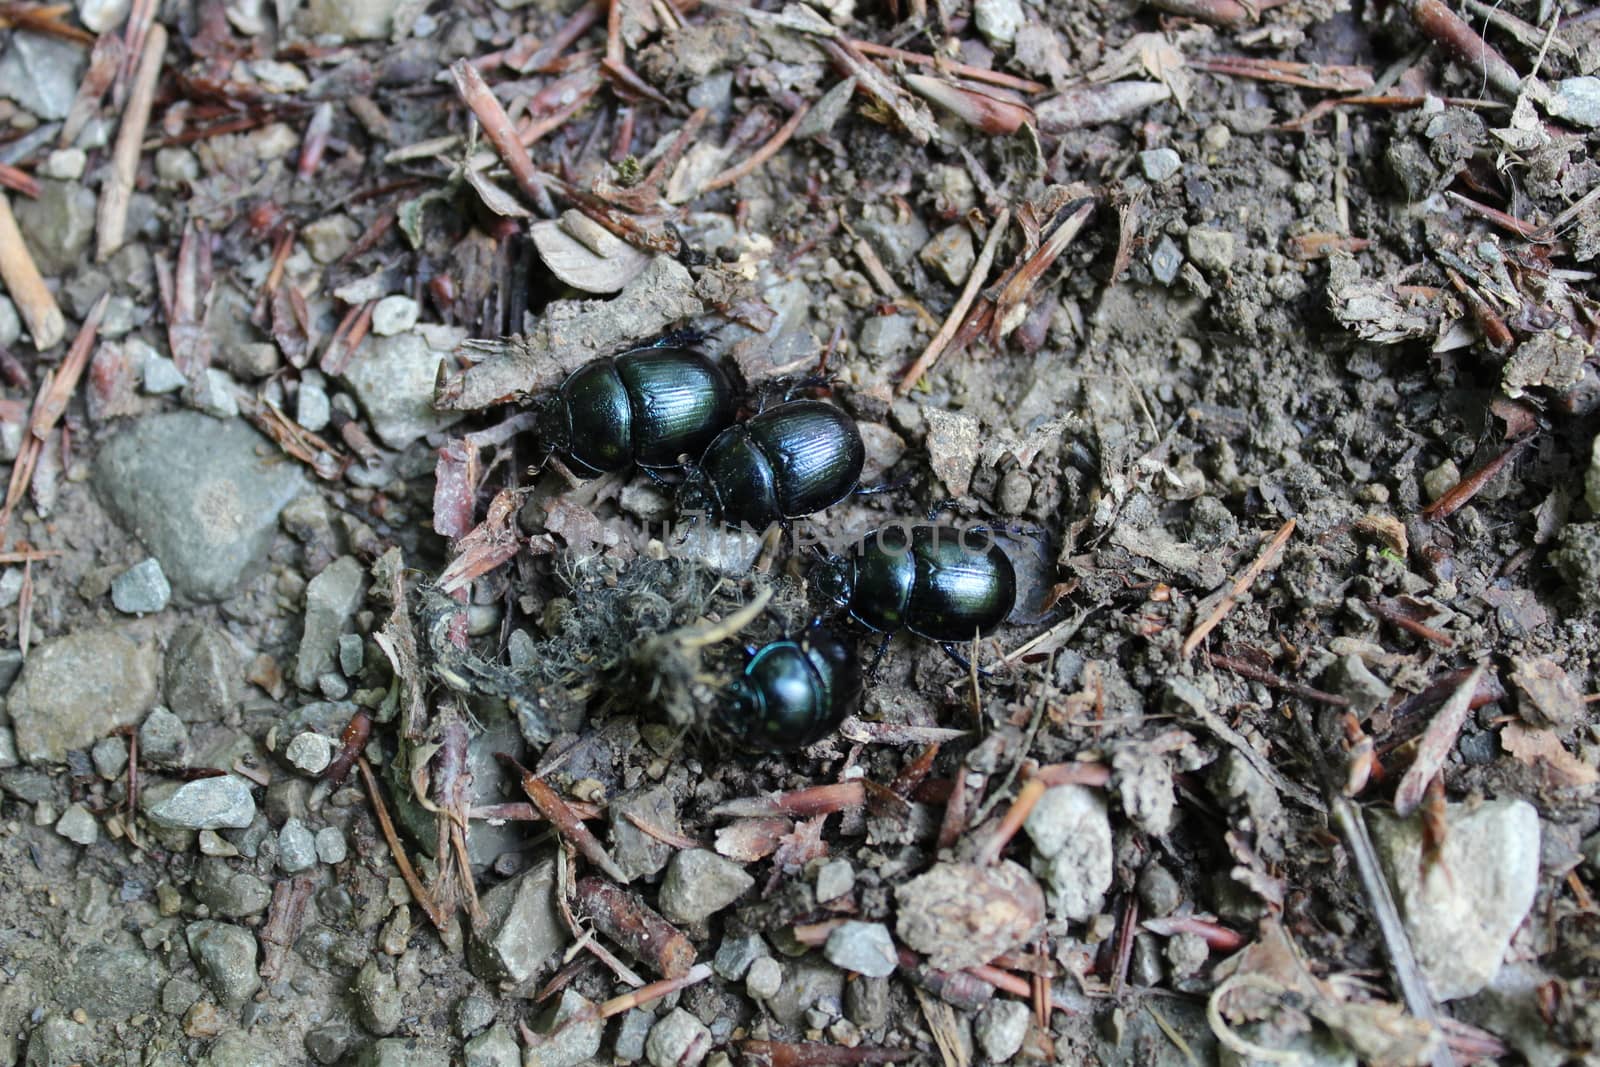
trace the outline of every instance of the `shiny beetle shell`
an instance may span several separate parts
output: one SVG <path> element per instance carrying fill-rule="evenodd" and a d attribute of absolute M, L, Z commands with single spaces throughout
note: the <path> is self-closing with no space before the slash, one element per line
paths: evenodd
<path fill-rule="evenodd" d="M 864 538 L 847 558 L 831 561 L 825 583 L 854 619 L 875 630 L 892 633 L 903 629 L 927 639 L 942 642 L 969 641 L 977 634 L 986 636 L 1003 623 L 1015 605 L 1017 588 L 1015 569 L 1009 557 L 987 531 L 920 524 L 907 530 L 904 526 L 887 526 Z"/>
<path fill-rule="evenodd" d="M 647 347 L 591 362 L 571 374 L 550 399 L 540 426 L 545 442 L 568 461 L 576 474 L 590 477 L 636 464 L 650 469 L 679 466 L 684 455 L 696 459 L 710 442 L 733 422 L 735 408 L 732 389 L 724 373 L 703 354 L 687 348 Z"/>
<path fill-rule="evenodd" d="M 862 690 L 862 670 L 852 646 L 821 627 L 813 627 L 796 638 L 774 641 L 755 651 L 740 677 L 732 683 L 720 717 L 725 730 L 739 741 L 765 751 L 792 751 L 811 745 L 831 732 L 854 709 Z"/>
<path fill-rule="evenodd" d="M 726 429 L 711 442 L 680 492 L 680 507 L 685 510 L 702 509 L 716 520 L 758 528 L 821 511 L 848 496 L 858 486 L 866 451 L 854 419 L 839 409 L 821 401 L 801 400 L 782 404 Z"/>

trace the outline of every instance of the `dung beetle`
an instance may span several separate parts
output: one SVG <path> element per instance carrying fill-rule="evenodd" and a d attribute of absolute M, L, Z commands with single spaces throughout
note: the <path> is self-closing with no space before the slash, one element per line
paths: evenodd
<path fill-rule="evenodd" d="M 954 643 L 988 635 L 1006 619 L 1016 603 L 1017 581 L 1013 563 L 988 529 L 925 524 L 892 524 L 867 535 L 845 556 L 826 557 L 817 577 L 819 588 L 858 622 L 884 635 L 870 669 L 875 670 L 894 634 L 902 630 L 941 643 L 942 649 L 966 670 L 971 666 L 955 649 Z"/>
<path fill-rule="evenodd" d="M 726 376 L 708 357 L 693 349 L 664 343 L 594 360 L 573 372 L 544 404 L 535 429 L 549 452 L 560 454 L 580 476 L 588 477 L 619 470 L 632 463 L 648 469 L 680 466 L 683 456 L 698 457 L 710 441 L 732 424 L 735 412 L 734 392 Z"/>
<path fill-rule="evenodd" d="M 793 751 L 812 745 L 837 727 L 858 701 L 862 687 L 861 666 L 851 645 L 817 624 L 795 637 L 773 641 L 753 651 L 741 675 L 731 684 L 718 716 L 723 730 L 740 742 L 768 752 Z"/>
<path fill-rule="evenodd" d="M 823 510 L 856 491 L 865 460 L 865 448 L 855 421 L 840 409 L 816 400 L 796 400 L 778 405 L 717 434 L 679 488 L 678 503 L 681 512 L 700 511 L 715 521 L 761 529 L 777 522 L 795 519 Z"/>

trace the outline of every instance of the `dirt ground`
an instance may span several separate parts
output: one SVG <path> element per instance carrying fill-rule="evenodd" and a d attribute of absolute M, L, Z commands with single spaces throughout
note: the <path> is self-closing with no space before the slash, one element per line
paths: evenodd
<path fill-rule="evenodd" d="M 1600 1055 L 1600 676 L 1600 357 L 1600 12 L 1578 0 L 1220 0 L 803 2 L 427 0 L 0 3 L 0 277 L 0 446 L 12 466 L 0 576 L 0 1064 L 1355 1064 L 1582 1063 Z M 794 390 L 838 405 L 860 425 L 869 489 L 765 541 L 685 526 L 672 498 L 682 472 L 575 478 L 534 428 L 540 406 L 573 369 L 685 328 L 736 384 L 742 417 Z M 994 530 L 1020 586 L 1006 624 L 962 650 L 983 673 L 902 632 L 839 729 L 803 752 L 757 754 L 720 726 L 745 650 L 823 620 L 868 660 L 879 637 L 826 601 L 817 558 L 885 524 L 928 518 Z"/>

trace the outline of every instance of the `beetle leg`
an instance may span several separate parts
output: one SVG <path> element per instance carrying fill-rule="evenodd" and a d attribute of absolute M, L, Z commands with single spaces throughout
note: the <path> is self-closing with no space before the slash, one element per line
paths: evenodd
<path fill-rule="evenodd" d="M 957 650 L 953 643 L 945 642 L 940 645 L 943 652 L 965 672 L 970 673 L 974 672 L 983 677 L 993 677 L 993 672 L 982 668 L 974 668 L 973 664 Z"/>
<path fill-rule="evenodd" d="M 876 649 L 872 660 L 866 672 L 869 679 L 876 683 L 880 665 L 885 655 L 893 636 L 893 632 L 885 632 Z"/>
<path fill-rule="evenodd" d="M 914 474 L 908 474 L 894 481 L 874 486 L 859 487 L 854 491 L 856 495 L 876 495 L 891 492 L 902 488 L 911 483 L 914 478 Z"/>

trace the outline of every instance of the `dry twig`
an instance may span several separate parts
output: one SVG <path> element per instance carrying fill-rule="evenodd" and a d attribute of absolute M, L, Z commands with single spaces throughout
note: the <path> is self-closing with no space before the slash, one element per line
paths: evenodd
<path fill-rule="evenodd" d="M 934 364 L 960 328 L 968 312 L 977 298 L 996 255 L 1000 241 L 1009 225 L 1011 217 L 1010 208 L 1003 208 L 990 230 L 984 245 L 960 296 L 944 324 L 903 376 L 897 388 L 897 393 L 906 394 Z"/>
<path fill-rule="evenodd" d="M 1224 593 L 1207 616 L 1197 625 L 1184 642 L 1181 651 L 1182 657 L 1189 657 L 1209 634 L 1228 614 L 1261 574 L 1276 558 L 1296 526 L 1296 520 L 1292 518 L 1284 523 L 1254 561 Z"/>
<path fill-rule="evenodd" d="M 128 212 L 135 183 L 145 135 L 167 45 L 167 32 L 160 23 L 151 26 L 145 39 L 136 77 L 122 118 L 107 177 L 102 187 L 97 218 L 97 260 L 104 261 L 124 243 Z"/>
<path fill-rule="evenodd" d="M 65 334 L 65 320 L 52 292 L 46 285 L 31 254 L 25 244 L 6 196 L 0 193 L 0 277 L 28 328 L 36 349 L 45 350 L 59 343 Z"/>

